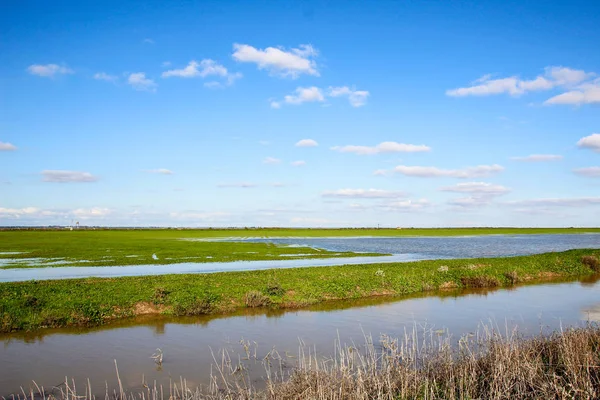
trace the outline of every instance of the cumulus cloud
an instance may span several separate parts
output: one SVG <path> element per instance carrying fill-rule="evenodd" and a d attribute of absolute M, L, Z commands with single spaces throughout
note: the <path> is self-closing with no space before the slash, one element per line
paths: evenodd
<path fill-rule="evenodd" d="M 341 189 L 337 190 L 331 191 L 326 191 L 322 193 L 322 197 L 349 198 L 361 198 L 374 199 L 391 198 L 406 197 L 406 193 L 399 191 L 390 191 L 378 189 Z"/>
<path fill-rule="evenodd" d="M 313 86 L 308 88 L 300 87 L 296 88 L 295 94 L 289 95 L 284 96 L 284 102 L 288 104 L 292 104 L 297 105 L 308 102 L 324 102 L 325 98 L 322 92 L 318 87 Z M 277 106 L 273 108 L 278 108 Z M 279 103 L 275 102 L 276 103 L 280 105 Z M 273 104 L 270 105 L 273 107 Z"/>
<path fill-rule="evenodd" d="M 443 177 L 466 178 L 472 178 L 483 177 L 500 172 L 504 170 L 502 166 L 495 164 L 493 165 L 482 165 L 460 169 L 441 169 L 436 167 L 418 166 L 408 166 L 400 165 L 394 168 L 393 172 L 402 174 L 407 176 L 418 177 L 423 177 L 427 178 L 432 177 Z"/>
<path fill-rule="evenodd" d="M 242 73 L 231 73 L 222 65 L 211 59 L 204 59 L 199 62 L 192 60 L 187 66 L 182 69 L 174 69 L 163 72 L 161 76 L 164 78 L 174 77 L 187 78 L 193 78 L 198 77 L 205 78 L 211 76 L 217 76 L 225 79 L 224 83 L 213 81 L 204 84 L 208 87 L 220 87 L 224 84 L 229 85 L 233 84 L 236 80 L 242 77 Z"/>
<path fill-rule="evenodd" d="M 460 193 L 469 193 L 477 195 L 501 195 L 510 192 L 510 189 L 500 185 L 495 185 L 490 183 L 480 182 L 466 182 L 462 183 L 459 183 L 455 185 L 440 188 L 441 191 L 444 191 Z"/>
<path fill-rule="evenodd" d="M 17 147 L 14 145 L 8 142 L 1 142 L 0 140 L 0 151 L 13 151 L 17 150 Z"/>
<path fill-rule="evenodd" d="M 96 207 L 87 209 L 83 208 L 76 209 L 71 212 L 73 215 L 81 219 L 89 219 L 94 218 L 105 217 L 111 214 L 113 212 L 107 208 Z"/>
<path fill-rule="evenodd" d="M 60 66 L 56 64 L 49 64 L 43 65 L 35 64 L 28 67 L 27 70 L 30 74 L 42 77 L 53 77 L 56 75 L 73 74 L 74 71 L 64 66 Z"/>
<path fill-rule="evenodd" d="M 600 167 L 584 167 L 586 168 L 582 168 L 574 169 L 573 172 L 578 175 L 586 177 L 600 177 Z"/>
<path fill-rule="evenodd" d="M 582 207 L 600 205 L 600 197 L 576 197 L 574 198 L 547 198 L 533 199 L 514 201 L 507 202 L 506 204 L 510 206 L 541 207 Z"/>
<path fill-rule="evenodd" d="M 380 207 L 384 209 L 390 211 L 409 212 L 422 210 L 431 206 L 431 203 L 426 199 L 412 200 L 408 199 L 405 200 L 387 203 Z"/>
<path fill-rule="evenodd" d="M 221 220 L 229 218 L 232 214 L 225 212 L 210 212 L 188 211 L 182 212 L 172 212 L 168 215 L 172 218 L 180 220 L 213 221 Z"/>
<path fill-rule="evenodd" d="M 591 149 L 595 152 L 599 152 L 600 154 L 600 133 L 594 133 L 590 135 L 582 138 L 577 142 L 577 146 L 581 148 Z"/>
<path fill-rule="evenodd" d="M 151 79 L 145 77 L 145 73 L 140 72 L 138 73 L 131 73 L 128 78 L 127 83 L 132 86 L 135 90 L 152 92 L 156 91 L 157 84 Z"/>
<path fill-rule="evenodd" d="M 375 146 L 359 146 L 355 145 L 337 146 L 330 148 L 333 150 L 344 153 L 354 153 L 360 155 L 371 155 L 384 153 L 411 152 L 426 152 L 431 150 L 430 146 L 422 145 L 417 145 L 400 143 L 388 141 L 389 142 L 383 142 Z"/>
<path fill-rule="evenodd" d="M 282 160 L 277 158 L 271 157 L 266 157 L 263 161 L 264 164 L 280 164 Z"/>
<path fill-rule="evenodd" d="M 328 94 L 331 97 L 338 97 L 342 96 L 347 97 L 350 103 L 353 107 L 360 107 L 366 105 L 367 97 L 371 94 L 367 91 L 362 91 L 351 89 L 346 86 L 341 87 L 330 87 Z"/>
<path fill-rule="evenodd" d="M 306 165 L 306 162 L 302 160 L 297 160 L 299 161 L 294 161 L 290 163 L 293 166 L 297 167 Z"/>
<path fill-rule="evenodd" d="M 511 159 L 516 161 L 531 162 L 537 162 L 554 161 L 558 161 L 563 159 L 563 155 L 541 154 L 533 154 L 528 156 L 520 157 L 512 157 Z"/>
<path fill-rule="evenodd" d="M 63 170 L 45 170 L 41 172 L 44 182 L 63 183 L 93 182 L 97 181 L 99 179 L 97 177 L 88 172 L 84 172 Z"/>
<path fill-rule="evenodd" d="M 579 85 L 574 89 L 550 98 L 543 103 L 546 105 L 575 105 L 577 106 L 585 104 L 595 104 L 600 103 L 600 80 L 595 80 L 595 81 Z"/>
<path fill-rule="evenodd" d="M 318 144 L 315 140 L 311 139 L 302 139 L 295 144 L 296 147 L 314 147 L 318 146 Z"/>
<path fill-rule="evenodd" d="M 22 216 L 33 215 L 40 213 L 40 209 L 35 207 L 13 208 L 6 208 L 0 207 L 0 218 L 14 218 L 16 219 Z"/>
<path fill-rule="evenodd" d="M 314 60 L 318 53 L 311 45 L 301 45 L 297 48 L 286 50 L 282 48 L 268 47 L 265 49 L 259 49 L 246 44 L 234 44 L 234 52 L 232 56 L 236 61 L 241 62 L 255 63 L 259 69 L 266 69 L 270 74 L 285 77 L 296 78 L 303 74 L 319 76 L 316 63 Z"/>
<path fill-rule="evenodd" d="M 222 188 L 253 188 L 257 186 L 256 184 L 248 182 L 240 182 L 238 183 L 222 183 L 217 185 L 217 187 Z"/>
<path fill-rule="evenodd" d="M 168 169 L 161 168 L 157 169 L 145 170 L 145 172 L 155 174 L 172 175 L 173 173 L 174 172 Z"/>
<path fill-rule="evenodd" d="M 576 105 L 600 103 L 600 79 L 592 79 L 597 74 L 560 66 L 546 67 L 545 72 L 530 80 L 524 80 L 516 76 L 494 79 L 488 74 L 476 80 L 469 86 L 447 90 L 446 95 L 455 97 L 474 96 L 485 96 L 501 94 L 508 94 L 515 97 L 534 91 L 545 91 L 558 88 L 566 92 L 550 98 L 543 103 L 547 105 L 566 104 Z"/>
<path fill-rule="evenodd" d="M 470 208 L 479 207 L 491 204 L 495 197 L 503 195 L 511 191 L 510 189 L 503 186 L 482 182 L 466 182 L 464 183 L 460 183 L 453 186 L 443 187 L 439 189 L 443 191 L 468 194 L 470 196 L 453 199 L 447 202 L 451 205 L 462 208 Z"/>
<path fill-rule="evenodd" d="M 93 78 L 96 80 L 101 80 L 109 82 L 115 82 L 119 79 L 118 78 L 117 76 L 110 75 L 104 72 L 101 72 L 94 74 Z"/>

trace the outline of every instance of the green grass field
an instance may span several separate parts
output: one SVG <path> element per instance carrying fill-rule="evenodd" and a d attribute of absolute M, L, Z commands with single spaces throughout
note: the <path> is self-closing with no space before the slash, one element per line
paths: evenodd
<path fill-rule="evenodd" d="M 458 228 L 436 229 L 312 229 L 267 228 L 263 229 L 222 229 L 186 230 L 169 229 L 125 230 L 112 229 L 71 231 L 63 230 L 8 230 L 0 231 L 0 259 L 17 259 L 17 263 L 10 263 L 4 267 L 83 266 L 100 266 L 158 264 L 170 264 L 184 262 L 224 262 L 229 261 L 282 259 L 281 254 L 296 254 L 303 258 L 347 257 L 359 255 L 363 256 L 375 254 L 335 253 L 309 248 L 275 246 L 271 244 L 215 241 L 211 243 L 211 239 L 254 237 L 331 237 L 376 236 L 398 237 L 405 236 L 452 236 L 506 234 L 547 234 L 600 232 L 600 228 Z M 182 240 L 180 239 L 200 239 L 200 241 Z M 153 253 L 157 255 L 158 261 L 152 258 Z M 17 254 L 7 253 L 22 252 Z"/>
<path fill-rule="evenodd" d="M 381 295 L 399 295 L 445 289 L 468 287 L 495 287 L 508 286 L 536 279 L 555 279 L 561 277 L 590 275 L 600 271 L 599 250 L 576 250 L 519 257 L 451 260 L 435 260 L 403 263 L 356 265 L 185 275 L 170 275 L 103 279 L 95 278 L 71 280 L 35 281 L 0 284 L 0 331 L 5 332 L 74 325 L 98 325 L 120 318 L 149 313 L 159 313 L 177 315 L 194 315 L 232 312 L 244 307 L 295 308 L 335 299 L 355 299 Z"/>

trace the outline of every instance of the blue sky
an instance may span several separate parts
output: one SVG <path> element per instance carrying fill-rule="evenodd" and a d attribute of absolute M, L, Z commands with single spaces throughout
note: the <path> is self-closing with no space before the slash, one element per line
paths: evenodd
<path fill-rule="evenodd" d="M 0 11 L 0 225 L 39 225 L 80 223 L 86 225 L 171 226 L 600 226 L 600 3 L 592 0 L 543 2 L 504 1 L 250 2 L 221 1 L 181 2 L 137 1 L 74 2 L 6 1 Z"/>

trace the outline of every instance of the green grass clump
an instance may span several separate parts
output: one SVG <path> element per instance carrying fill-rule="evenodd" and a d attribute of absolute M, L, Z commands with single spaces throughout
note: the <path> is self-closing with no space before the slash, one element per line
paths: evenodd
<path fill-rule="evenodd" d="M 586 259 L 600 256 L 600 250 L 586 249 L 516 257 L 451 260 L 431 260 L 403 263 L 375 264 L 196 274 L 189 274 L 112 278 L 98 278 L 0 283 L 0 331 L 5 332 L 71 325 L 99 325 L 115 319 L 141 314 L 158 313 L 180 315 L 192 315 L 226 313 L 245 307 L 268 306 L 272 309 L 295 308 L 330 300 L 356 299 L 382 295 L 403 295 L 445 288 L 510 286 L 516 283 L 538 279 L 589 275 L 595 272 Z"/>

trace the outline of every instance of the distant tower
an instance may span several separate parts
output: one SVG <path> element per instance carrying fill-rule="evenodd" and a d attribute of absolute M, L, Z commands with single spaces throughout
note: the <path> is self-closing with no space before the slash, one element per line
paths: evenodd
<path fill-rule="evenodd" d="M 76 229 L 80 228 L 79 227 L 79 221 L 77 221 L 76 224 Z"/>

